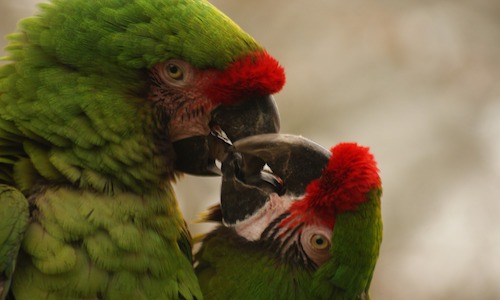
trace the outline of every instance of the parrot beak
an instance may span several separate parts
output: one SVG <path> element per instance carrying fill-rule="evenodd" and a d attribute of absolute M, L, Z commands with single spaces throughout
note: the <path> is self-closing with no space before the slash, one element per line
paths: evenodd
<path fill-rule="evenodd" d="M 212 121 L 219 125 L 226 134 L 230 140 L 234 142 L 243 138 L 255 135 L 269 133 L 277 133 L 280 129 L 280 121 L 278 109 L 274 99 L 271 95 L 256 97 L 238 104 L 228 105 L 223 105 L 214 110 L 212 117 Z"/>
<path fill-rule="evenodd" d="M 240 167 L 243 161 L 241 154 L 232 151 L 227 157 L 222 166 L 222 170 L 223 174 L 221 188 L 221 209 L 222 219 L 225 224 L 234 224 L 238 221 L 240 221 L 251 215 L 255 212 L 267 202 L 270 192 L 282 193 L 283 185 L 280 179 L 269 172 L 263 171 L 254 174 L 244 175 Z"/>
<path fill-rule="evenodd" d="M 249 136 L 268 133 L 275 133 L 279 131 L 280 127 L 280 122 L 278 110 L 273 96 L 267 95 L 265 96 L 256 96 L 248 100 L 237 104 L 229 105 L 222 105 L 218 107 L 212 112 L 210 124 L 211 132 L 208 136 L 195 136 L 174 142 L 173 145 L 177 155 L 176 170 L 193 175 L 222 175 L 215 162 L 216 160 L 223 161 L 226 157 L 233 142 Z"/>
<path fill-rule="evenodd" d="M 258 211 L 270 198 L 271 192 L 281 195 L 285 193 L 297 196 L 303 195 L 307 186 L 311 181 L 320 177 L 323 169 L 329 161 L 331 154 L 328 150 L 309 140 L 299 136 L 280 134 L 265 134 L 244 138 L 235 142 L 231 151 L 222 165 L 223 176 L 221 190 L 221 212 L 225 224 L 234 224 L 245 219 Z M 265 163 L 272 171 L 262 170 Z"/>

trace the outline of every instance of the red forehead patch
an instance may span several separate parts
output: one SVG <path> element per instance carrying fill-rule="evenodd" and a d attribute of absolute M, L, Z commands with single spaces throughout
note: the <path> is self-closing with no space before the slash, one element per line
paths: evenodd
<path fill-rule="evenodd" d="M 285 73 L 283 67 L 271 56 L 266 51 L 252 53 L 236 61 L 230 65 L 223 71 L 218 72 L 215 82 L 210 86 L 207 92 L 216 104 L 232 104 L 242 100 L 245 96 L 252 95 L 256 95 L 260 96 L 273 94 L 279 92 L 285 83 Z"/>
<path fill-rule="evenodd" d="M 355 209 L 360 204 L 367 200 L 367 193 L 374 188 L 379 188 L 381 184 L 377 166 L 373 156 L 367 147 L 361 147 L 354 143 L 341 143 L 331 149 L 332 155 L 320 178 L 313 181 L 307 186 L 306 193 L 303 199 L 294 203 L 291 209 L 295 215 L 303 215 L 305 218 L 310 217 L 318 218 L 323 222 L 333 227 L 336 214 Z M 313 220 L 302 220 L 306 222 Z"/>

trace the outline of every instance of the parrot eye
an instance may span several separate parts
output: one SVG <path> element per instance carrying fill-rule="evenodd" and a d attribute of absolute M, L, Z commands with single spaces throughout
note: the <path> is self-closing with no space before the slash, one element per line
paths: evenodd
<path fill-rule="evenodd" d="M 173 63 L 169 63 L 166 67 L 166 72 L 169 77 L 175 80 L 181 80 L 184 78 L 184 74 L 181 68 L 177 65 Z"/>
<path fill-rule="evenodd" d="M 318 250 L 323 250 L 329 248 L 330 244 L 329 239 L 328 241 L 327 237 L 322 234 L 313 234 L 310 239 L 309 242 L 312 247 Z"/>
<path fill-rule="evenodd" d="M 300 241 L 306 254 L 318 267 L 328 260 L 331 256 L 330 252 L 331 242 L 330 238 L 332 234 L 332 230 L 323 226 L 315 225 L 309 225 L 304 228 L 301 237 Z"/>
<path fill-rule="evenodd" d="M 151 73 L 152 79 L 152 83 L 160 87 L 183 87 L 191 83 L 194 72 L 194 68 L 188 63 L 184 61 L 177 59 L 172 59 L 165 62 L 160 63 L 154 66 Z"/>

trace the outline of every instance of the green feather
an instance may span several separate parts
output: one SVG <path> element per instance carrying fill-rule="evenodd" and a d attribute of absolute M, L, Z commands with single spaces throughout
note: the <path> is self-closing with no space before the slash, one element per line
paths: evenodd
<path fill-rule="evenodd" d="M 26 295 L 43 295 L 45 290 L 50 297 L 58 298 L 79 297 L 91 297 L 91 295 L 105 295 L 106 299 L 155 299 L 156 295 L 163 294 L 182 295 L 187 299 L 193 296 L 202 299 L 197 288 L 196 278 L 191 271 L 191 261 L 185 251 L 177 246 L 177 241 L 186 239 L 185 223 L 180 215 L 170 190 L 157 191 L 143 197 L 129 193 L 117 194 L 113 197 L 95 193 L 63 188 L 43 190 L 37 197 L 36 204 L 40 210 L 38 215 L 29 226 L 22 245 L 23 254 L 32 257 L 21 260 L 14 276 L 13 292 L 22 299 Z M 89 271 L 99 278 L 93 279 L 87 285 L 81 282 Z M 149 289 L 145 287 L 144 282 L 147 278 Z"/>
<path fill-rule="evenodd" d="M 0 300 L 6 299 L 11 284 L 12 278 L 16 265 L 17 258 L 24 233 L 28 224 L 29 211 L 28 210 L 28 202 L 22 194 L 14 188 L 4 185 L 0 185 L 0 268 Z"/>
<path fill-rule="evenodd" d="M 251 243 L 238 236 L 233 229 L 221 226 L 207 236 L 200 251 L 196 255 L 198 265 L 196 269 L 199 282 L 204 295 L 205 299 L 239 299 L 243 300 L 260 299 L 316 299 L 310 297 L 309 287 L 312 285 L 313 275 L 301 269 L 296 269 L 283 263 L 276 261 L 274 253 L 267 249 Z"/>
<path fill-rule="evenodd" d="M 154 142 L 155 124 L 152 103 L 146 100 L 148 69 L 157 63 L 173 58 L 181 58 L 200 68 L 223 69 L 243 55 L 262 49 L 257 43 L 228 18 L 207 2 L 202 0 L 167 1 L 163 0 L 138 0 L 134 1 L 116 0 L 90 1 L 77 0 L 56 0 L 40 5 L 41 11 L 38 16 L 22 20 L 19 25 L 21 32 L 9 35 L 8 57 L 3 59 L 14 63 L 0 67 L 0 138 L 14 135 L 40 145 L 31 145 L 29 150 L 38 149 L 43 151 L 20 152 L 21 157 L 35 155 L 42 160 L 33 159 L 35 168 L 41 177 L 59 181 L 61 176 L 71 183 L 100 190 L 111 186 L 142 192 L 146 186 L 159 184 L 167 177 L 173 178 L 173 170 L 164 168 L 172 165 L 173 151 L 169 146 L 161 150 Z M 10 182 L 9 175 L 2 167 L 4 182 Z M 82 169 L 91 169 L 96 172 L 83 172 Z"/>
<path fill-rule="evenodd" d="M 172 58 L 184 59 L 199 68 L 223 69 L 242 56 L 263 49 L 253 39 L 219 11 L 204 0 L 54 0 L 39 5 L 40 13 L 19 23 L 19 32 L 8 35 L 7 57 L 0 59 L 8 63 L 0 67 L 0 183 L 16 187 L 29 198 L 32 212 L 12 282 L 12 289 L 17 299 L 67 299 L 90 298 L 123 299 L 202 299 L 192 268 L 190 238 L 169 183 L 175 178 L 174 165 L 175 154 L 171 145 L 157 140 L 158 134 L 167 135 L 165 125 L 158 122 L 152 102 L 147 100 L 149 67 Z M 9 260 L 9 272 L 13 272 L 14 261 Z M 1 257 L 0 263 L 5 263 L 5 257 Z"/>
<path fill-rule="evenodd" d="M 196 258 L 198 264 L 196 270 L 200 285 L 206 299 L 319 299 L 352 300 L 370 299 L 368 293 L 375 266 L 377 261 L 382 238 L 382 224 L 380 204 L 381 189 L 374 189 L 367 196 L 369 200 L 359 205 L 355 210 L 337 214 L 331 241 L 330 259 L 313 271 L 297 265 L 291 265 L 277 258 L 276 253 L 260 241 L 249 241 L 239 236 L 233 228 L 221 226 L 206 236 Z"/>
<path fill-rule="evenodd" d="M 317 270 L 312 289 L 319 298 L 325 295 L 337 295 L 338 299 L 355 299 L 361 294 L 365 294 L 369 297 L 368 293 L 371 281 L 379 253 L 380 246 L 382 241 L 382 224 L 380 200 L 382 189 L 374 189 L 368 195 L 369 201 L 360 204 L 356 210 L 340 214 L 337 216 L 331 243 L 332 245 L 330 252 L 333 258 L 323 265 Z"/>

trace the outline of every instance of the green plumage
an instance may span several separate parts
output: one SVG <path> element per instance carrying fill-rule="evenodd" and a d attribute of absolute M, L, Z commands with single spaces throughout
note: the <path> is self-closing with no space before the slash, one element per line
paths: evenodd
<path fill-rule="evenodd" d="M 279 299 L 287 300 L 300 299 L 319 299 L 311 296 L 310 288 L 313 282 L 313 275 L 308 272 L 280 262 L 276 260 L 276 254 L 254 242 L 250 242 L 237 235 L 232 228 L 220 226 L 203 240 L 203 245 L 196 257 L 199 264 L 196 269 L 201 288 L 205 299 L 230 299 L 249 300 L 260 299 L 264 300 Z"/>
<path fill-rule="evenodd" d="M 331 242 L 330 259 L 313 271 L 306 269 L 300 265 L 287 263 L 278 257 L 276 251 L 261 241 L 249 241 L 239 236 L 233 228 L 221 226 L 216 229 L 205 238 L 196 258 L 199 263 L 196 270 L 205 299 L 266 299 L 295 299 L 299 300 L 318 299 L 349 300 L 369 299 L 368 291 L 377 259 L 382 238 L 382 224 L 380 204 L 381 190 L 375 189 L 368 194 L 370 200 L 360 205 L 356 210 L 342 213 L 337 215 Z"/>
<path fill-rule="evenodd" d="M 315 272 L 313 284 L 311 286 L 311 293 L 318 299 L 370 299 L 368 292 L 379 253 L 382 240 L 382 221 L 380 200 L 382 189 L 375 189 L 368 194 L 369 200 L 361 205 L 354 211 L 345 212 L 337 215 L 331 242 L 332 246 L 330 250 L 332 257 Z"/>
<path fill-rule="evenodd" d="M 39 174 L 28 176 L 18 174 L 38 173 L 51 181 L 75 183 L 82 187 L 91 187 L 98 190 L 111 189 L 116 184 L 141 193 L 145 184 L 158 184 L 173 174 L 172 170 L 164 167 L 171 165 L 173 156 L 171 146 L 153 142 L 154 136 L 167 133 L 155 131 L 154 108 L 146 98 L 148 68 L 159 62 L 181 57 L 199 68 L 209 67 L 222 69 L 241 56 L 261 48 L 252 39 L 230 20 L 205 1 L 188 1 L 143 0 L 57 1 L 41 5 L 42 11 L 39 16 L 26 19 L 20 23 L 20 32 L 9 35 L 10 44 L 6 49 L 10 55 L 3 60 L 15 61 L 0 68 L 0 144 L 7 148 L 0 153 L 2 178 L 12 185 L 15 181 L 23 191 L 31 187 Z M 25 163 L 16 158 L 28 156 L 37 158 Z"/>
<path fill-rule="evenodd" d="M 25 197 L 19 192 L 13 188 L 5 185 L 0 185 L 0 199 L 2 205 L 0 211 L 0 278 L 6 278 L 5 282 L 0 282 L 0 300 L 6 299 L 8 289 L 12 279 L 12 275 L 15 269 L 18 255 L 22 240 L 22 236 L 28 224 L 29 211 L 28 210 L 28 203 Z"/>
<path fill-rule="evenodd" d="M 191 264 L 189 253 L 183 253 L 178 241 L 182 241 L 186 236 L 184 222 L 179 212 L 171 190 L 155 190 L 141 196 L 128 193 L 123 193 L 112 196 L 67 188 L 50 188 L 39 192 L 36 196 L 35 204 L 38 210 L 27 230 L 22 245 L 23 252 L 14 276 L 13 291 L 18 299 L 71 299 L 100 297 L 106 299 L 183 299 L 202 298 L 197 289 L 196 278 L 190 274 Z"/>
<path fill-rule="evenodd" d="M 5 298 L 13 271 L 12 291 L 16 299 L 202 299 L 191 264 L 190 239 L 169 182 L 175 178 L 174 165 L 175 154 L 164 127 L 148 96 L 148 69 L 154 65 L 172 58 L 182 59 L 199 68 L 223 69 L 239 57 L 262 48 L 230 20 L 204 0 L 55 0 L 40 5 L 40 14 L 19 22 L 19 32 L 9 35 L 8 56 L 2 59 L 8 63 L 0 67 L 0 182 L 5 190 L 19 189 L 28 199 L 31 209 L 30 223 L 25 232 L 16 268 L 14 251 L 22 241 L 12 242 L 13 237 L 22 238 L 28 212 L 26 204 L 19 213 L 0 218 L 1 233 L 13 230 L 0 250 L 0 264 L 7 280 L 0 290 L 0 296 Z M 2 193 L 0 199 L 2 214 L 12 201 Z M 26 201 L 19 193 L 16 197 L 19 205 Z"/>

